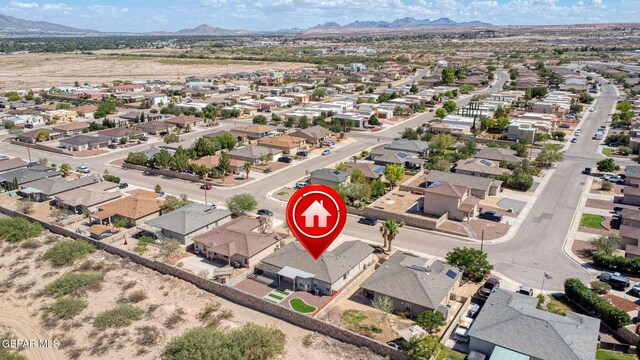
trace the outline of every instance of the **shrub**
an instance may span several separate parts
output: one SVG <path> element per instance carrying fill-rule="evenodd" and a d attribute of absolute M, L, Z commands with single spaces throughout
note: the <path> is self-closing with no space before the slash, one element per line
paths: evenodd
<path fill-rule="evenodd" d="M 591 287 L 596 293 L 600 294 L 604 294 L 608 293 L 611 289 L 610 285 L 604 282 L 600 281 L 594 281 L 590 283 Z"/>
<path fill-rule="evenodd" d="M 120 177 L 114 176 L 115 175 L 105 174 L 107 175 L 103 175 L 103 179 L 106 181 L 114 183 L 119 184 L 121 180 Z"/>
<path fill-rule="evenodd" d="M 87 302 L 81 299 L 73 297 L 68 296 L 64 296 L 57 299 L 55 303 L 45 310 L 45 313 L 49 314 L 50 313 L 60 319 L 66 320 L 71 319 L 77 315 L 88 306 Z"/>
<path fill-rule="evenodd" d="M 136 246 L 134 249 L 135 252 L 141 255 L 145 253 L 149 244 L 152 244 L 156 242 L 153 238 L 147 236 L 143 236 L 138 239 L 138 241 Z"/>
<path fill-rule="evenodd" d="M 203 359 L 268 359 L 276 357 L 283 352 L 286 341 L 284 333 L 273 326 L 264 326 L 248 323 L 240 328 L 226 333 L 212 330 L 206 327 L 197 327 L 189 330 L 182 335 L 171 340 L 164 351 L 163 356 L 167 360 L 196 358 Z"/>
<path fill-rule="evenodd" d="M 60 266 L 71 265 L 77 260 L 83 258 L 88 254 L 92 252 L 96 249 L 94 245 L 83 240 L 66 240 L 57 243 L 43 254 L 43 258 L 51 261 L 54 266 Z"/>
<path fill-rule="evenodd" d="M 606 180 L 601 183 L 601 190 L 605 191 L 609 191 L 613 188 L 613 184 L 609 181 L 606 181 Z"/>
<path fill-rule="evenodd" d="M 605 253 L 600 251 L 593 252 L 592 258 L 594 265 L 598 267 L 612 270 L 636 275 L 640 273 L 640 258 L 636 257 L 632 258 L 625 258 L 627 257 L 609 255 Z"/>
<path fill-rule="evenodd" d="M 159 340 L 161 335 L 160 331 L 157 327 L 153 326 L 143 326 L 141 327 L 137 327 L 136 330 L 138 336 L 136 342 L 139 345 L 144 346 L 148 346 L 155 345 Z"/>
<path fill-rule="evenodd" d="M 44 229 L 40 224 L 30 221 L 20 217 L 16 217 L 14 218 L 6 218 L 0 219 L 0 240 L 4 240 L 10 242 L 18 242 L 30 238 L 39 236 Z"/>
<path fill-rule="evenodd" d="M 147 295 L 145 291 L 141 290 L 137 290 L 133 292 L 126 298 L 127 303 L 128 302 L 133 303 L 138 303 L 147 299 Z"/>
<path fill-rule="evenodd" d="M 564 288 L 566 296 L 573 302 L 581 306 L 586 310 L 602 320 L 605 323 L 614 329 L 618 329 L 631 323 L 631 317 L 624 311 L 617 308 L 606 300 L 592 291 L 579 280 L 570 278 L 565 280 Z"/>
<path fill-rule="evenodd" d="M 94 326 L 101 331 L 111 327 L 125 327 L 130 325 L 134 321 L 140 320 L 144 314 L 144 310 L 136 306 L 128 304 L 123 304 L 102 312 L 97 315 L 94 321 Z"/>
<path fill-rule="evenodd" d="M 64 275 L 45 286 L 45 292 L 50 295 L 59 296 L 70 294 L 82 289 L 86 289 L 88 287 L 97 285 L 105 278 L 102 274 L 90 272 L 85 273 L 71 273 Z"/>

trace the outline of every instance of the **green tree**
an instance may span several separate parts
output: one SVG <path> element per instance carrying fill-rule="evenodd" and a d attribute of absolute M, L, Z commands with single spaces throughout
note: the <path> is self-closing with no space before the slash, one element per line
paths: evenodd
<path fill-rule="evenodd" d="M 623 112 L 631 111 L 633 108 L 630 102 L 626 101 L 622 101 L 616 105 L 616 110 Z"/>
<path fill-rule="evenodd" d="M 444 154 L 445 150 L 451 147 L 456 143 L 456 139 L 452 136 L 448 134 L 439 134 L 434 136 L 429 143 L 429 146 L 433 153 L 440 154 Z"/>
<path fill-rule="evenodd" d="M 444 158 L 439 158 L 433 163 L 432 168 L 432 170 L 442 171 L 444 172 L 448 172 L 452 169 L 451 168 L 452 165 L 450 161 Z"/>
<path fill-rule="evenodd" d="M 125 219 L 121 217 L 115 217 L 111 219 L 111 224 L 113 227 L 117 229 L 127 227 L 128 225 L 128 221 Z"/>
<path fill-rule="evenodd" d="M 222 173 L 222 177 L 226 176 L 226 174 L 230 172 L 230 168 L 231 160 L 228 154 L 227 153 L 223 153 L 220 157 L 218 163 L 218 168 Z"/>
<path fill-rule="evenodd" d="M 384 183 L 380 180 L 379 179 L 375 179 L 369 184 L 371 189 L 371 195 L 374 197 L 379 197 L 385 194 L 385 187 Z"/>
<path fill-rule="evenodd" d="M 167 144 L 176 143 L 180 141 L 180 139 L 178 135 L 173 133 L 170 133 L 163 136 L 163 141 Z"/>
<path fill-rule="evenodd" d="M 520 157 L 528 157 L 529 152 L 527 148 L 527 144 L 525 142 L 519 141 L 509 147 L 513 150 L 516 151 L 516 155 Z"/>
<path fill-rule="evenodd" d="M 388 181 L 392 188 L 396 186 L 397 182 L 403 178 L 404 174 L 404 168 L 397 164 L 389 164 L 385 166 L 384 174 L 387 181 Z"/>
<path fill-rule="evenodd" d="M 403 132 L 401 136 L 402 139 L 411 140 L 418 140 L 420 137 L 414 128 L 406 128 Z"/>
<path fill-rule="evenodd" d="M 216 154 L 214 153 L 218 150 L 214 142 L 203 137 L 197 140 L 191 147 L 192 152 L 195 153 L 198 158 L 201 157 Z"/>
<path fill-rule="evenodd" d="M 387 319 L 389 314 L 390 314 L 395 310 L 394 306 L 393 301 L 390 297 L 386 296 L 380 296 L 373 299 L 371 302 L 372 307 L 378 310 L 377 316 L 378 320 L 378 326 Z"/>
<path fill-rule="evenodd" d="M 182 244 L 178 240 L 174 239 L 168 239 L 160 242 L 159 247 L 159 255 L 161 259 L 165 261 L 169 261 L 175 257 L 182 252 Z"/>
<path fill-rule="evenodd" d="M 323 89 L 315 89 L 312 94 L 312 98 L 315 100 L 320 100 L 324 98 L 328 95 L 326 91 Z"/>
<path fill-rule="evenodd" d="M 115 104 L 111 102 L 103 102 L 97 106 L 97 110 L 94 113 L 94 118 L 96 119 L 103 118 L 110 114 L 113 114 L 117 112 L 117 109 Z"/>
<path fill-rule="evenodd" d="M 350 179 L 351 183 L 356 184 L 363 184 L 367 183 L 365 178 L 364 173 L 361 168 L 360 168 L 355 167 L 351 172 Z"/>
<path fill-rule="evenodd" d="M 416 323 L 425 330 L 430 333 L 433 333 L 438 331 L 440 327 L 444 325 L 446 321 L 446 319 L 440 312 L 427 310 L 419 315 L 416 320 Z"/>
<path fill-rule="evenodd" d="M 457 79 L 455 73 L 455 72 L 452 68 L 447 66 L 447 67 L 443 68 L 441 78 L 441 82 L 444 84 L 449 85 L 454 83 Z"/>
<path fill-rule="evenodd" d="M 242 168 L 246 175 L 246 179 L 250 178 L 249 177 L 250 172 L 252 169 L 252 164 L 248 162 L 247 162 L 243 164 Z"/>
<path fill-rule="evenodd" d="M 379 120 L 375 114 L 374 114 L 370 116 L 368 122 L 369 125 L 376 126 L 380 125 L 380 121 Z"/>
<path fill-rule="evenodd" d="M 384 246 L 387 247 L 387 251 L 390 252 L 391 250 L 392 242 L 399 233 L 400 229 L 404 224 L 403 222 L 397 222 L 394 220 L 385 220 L 381 225 L 379 230 L 384 240 Z"/>
<path fill-rule="evenodd" d="M 228 209 L 232 212 L 235 217 L 243 215 L 248 212 L 255 210 L 257 206 L 257 202 L 254 196 L 247 193 L 236 195 L 227 200 Z"/>
<path fill-rule="evenodd" d="M 63 177 L 66 177 L 72 170 L 72 169 L 71 165 L 67 163 L 63 163 L 62 165 L 61 163 L 59 170 Z"/>
<path fill-rule="evenodd" d="M 457 110 L 457 104 L 455 101 L 451 100 L 448 100 L 443 103 L 443 108 L 448 112 L 446 113 L 451 113 Z"/>
<path fill-rule="evenodd" d="M 192 202 L 188 198 L 186 194 L 181 194 L 179 198 L 171 195 L 165 197 L 165 201 L 162 206 L 162 214 L 170 213 L 175 210 L 187 206 Z"/>
<path fill-rule="evenodd" d="M 157 193 L 161 193 L 162 191 L 162 187 L 158 184 L 156 184 L 154 188 L 154 191 Z"/>
<path fill-rule="evenodd" d="M 439 342 L 438 338 L 434 336 L 428 335 L 421 335 L 419 336 L 415 336 L 408 341 L 402 344 L 405 350 L 405 354 L 412 359 L 429 359 L 433 356 L 439 352 L 442 346 Z"/>
<path fill-rule="evenodd" d="M 154 154 L 150 162 L 153 166 L 154 167 L 167 169 L 170 167 L 171 163 L 173 160 L 173 158 L 171 154 L 167 149 L 161 149 L 159 153 Z"/>
<path fill-rule="evenodd" d="M 50 140 L 50 132 L 47 130 L 40 130 L 38 133 L 36 140 L 39 141 L 46 141 Z"/>
<path fill-rule="evenodd" d="M 440 118 L 443 118 L 447 116 L 448 114 L 447 110 L 443 107 L 436 109 L 436 116 Z"/>
<path fill-rule="evenodd" d="M 452 265 L 460 268 L 464 268 L 463 276 L 474 281 L 480 281 L 486 277 L 494 267 L 487 259 L 487 255 L 485 252 L 471 248 L 462 248 L 456 247 L 446 255 L 447 262 Z"/>
<path fill-rule="evenodd" d="M 253 123 L 256 124 L 262 125 L 266 125 L 268 122 L 267 118 L 263 115 L 256 115 L 253 119 Z"/>
<path fill-rule="evenodd" d="M 561 150 L 562 146 L 555 144 L 545 144 L 542 149 L 536 158 L 536 162 L 545 167 L 551 167 L 554 163 L 559 162 L 564 160 L 564 155 Z"/>
<path fill-rule="evenodd" d="M 613 254 L 616 250 L 620 249 L 621 241 L 621 236 L 611 233 L 605 233 L 607 234 L 602 234 L 597 237 L 590 240 L 590 244 L 597 250 L 609 255 Z"/>
<path fill-rule="evenodd" d="M 610 158 L 606 158 L 601 160 L 597 162 L 597 168 L 599 172 L 612 172 L 618 170 L 619 168 L 614 159 Z"/>
<path fill-rule="evenodd" d="M 477 145 L 476 141 L 470 139 L 466 140 L 465 140 L 463 145 L 458 149 L 459 152 L 467 156 L 471 156 L 477 153 L 478 151 Z"/>

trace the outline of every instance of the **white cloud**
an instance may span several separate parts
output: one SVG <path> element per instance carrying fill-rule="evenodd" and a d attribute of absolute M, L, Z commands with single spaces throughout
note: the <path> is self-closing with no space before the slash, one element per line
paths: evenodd
<path fill-rule="evenodd" d="M 42 9 L 44 10 L 53 11 L 61 11 L 66 12 L 71 11 L 71 7 L 64 3 L 47 3 L 42 5 Z"/>
<path fill-rule="evenodd" d="M 603 0 L 591 0 L 591 4 L 595 5 L 599 5 L 603 3 Z"/>
<path fill-rule="evenodd" d="M 21 2 L 13 0 L 10 2 L 10 6 L 15 8 L 24 9 L 34 9 L 39 8 L 39 4 L 34 2 L 34 3 Z"/>

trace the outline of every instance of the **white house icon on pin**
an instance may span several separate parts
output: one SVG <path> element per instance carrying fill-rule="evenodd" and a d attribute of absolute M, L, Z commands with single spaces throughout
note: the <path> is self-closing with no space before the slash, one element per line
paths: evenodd
<path fill-rule="evenodd" d="M 315 200 L 302 214 L 301 216 L 305 217 L 305 227 L 314 227 L 315 219 L 317 216 L 318 220 L 317 227 L 327 227 L 327 217 L 332 216 L 324 207 L 322 201 Z"/>

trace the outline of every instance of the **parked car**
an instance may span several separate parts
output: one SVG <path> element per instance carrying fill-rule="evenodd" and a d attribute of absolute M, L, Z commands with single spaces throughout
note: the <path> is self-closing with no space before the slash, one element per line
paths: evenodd
<path fill-rule="evenodd" d="M 305 157 L 306 158 L 309 154 L 309 152 L 307 151 L 298 151 L 296 155 L 301 157 Z"/>
<path fill-rule="evenodd" d="M 518 293 L 528 296 L 533 296 L 533 290 L 530 286 L 526 285 L 522 284 L 524 285 L 521 285 L 518 291 Z"/>
<path fill-rule="evenodd" d="M 0 155 L 0 160 L 6 160 L 10 159 L 9 156 L 5 155 Z"/>
<path fill-rule="evenodd" d="M 267 209 L 259 209 L 257 212 L 258 215 L 273 216 L 273 212 Z"/>
<path fill-rule="evenodd" d="M 160 131 L 159 136 L 164 136 L 169 134 L 169 132 L 165 131 L 161 132 Z"/>
<path fill-rule="evenodd" d="M 140 137 L 139 135 L 138 140 L 143 141 L 147 141 L 149 140 L 147 136 L 143 135 L 141 136 Z"/>
<path fill-rule="evenodd" d="M 322 153 L 321 155 L 326 156 L 324 155 L 328 155 L 332 152 L 328 149 L 325 149 Z"/>
<path fill-rule="evenodd" d="M 115 144 L 109 144 L 108 147 L 110 149 L 117 149 L 117 145 Z"/>
<path fill-rule="evenodd" d="M 84 173 L 85 174 L 90 173 L 90 169 L 85 165 L 84 165 L 76 168 L 76 171 L 80 173 Z"/>
<path fill-rule="evenodd" d="M 578 139 L 579 138 L 575 137 L 571 140 L 571 143 L 577 143 Z"/>
<path fill-rule="evenodd" d="M 460 320 L 454 332 L 454 339 L 463 343 L 469 342 L 469 337 L 468 333 L 474 321 L 474 319 L 468 317 L 464 317 L 460 319 Z"/>
<path fill-rule="evenodd" d="M 570 128 L 570 125 L 565 123 L 563 123 L 558 126 L 561 128 Z"/>
<path fill-rule="evenodd" d="M 607 173 L 606 173 L 602 175 L 603 180 L 609 181 L 615 183 L 624 183 L 624 179 L 619 175 Z"/>
<path fill-rule="evenodd" d="M 128 183 L 124 182 L 120 182 L 122 183 L 119 183 L 119 188 L 122 189 L 127 188 L 129 186 Z"/>
<path fill-rule="evenodd" d="M 471 303 L 470 303 L 468 308 L 467 311 L 467 317 L 473 318 L 475 319 L 481 308 L 479 304 Z"/>
<path fill-rule="evenodd" d="M 574 134 L 575 136 L 579 136 L 582 132 L 582 131 L 581 129 L 577 129 Z"/>
<path fill-rule="evenodd" d="M 301 181 L 297 182 L 296 181 L 295 188 L 295 189 L 299 189 L 303 187 L 308 185 L 307 182 Z"/>
<path fill-rule="evenodd" d="M 29 123 L 27 125 L 26 123 L 24 127 L 30 129 L 31 129 L 35 126 L 33 124 Z"/>
<path fill-rule="evenodd" d="M 377 218 L 373 217 L 361 217 L 358 221 L 358 223 L 374 226 L 377 224 L 378 220 Z"/>
<path fill-rule="evenodd" d="M 593 107 L 589 109 L 590 112 L 594 112 L 595 110 L 595 108 Z"/>
<path fill-rule="evenodd" d="M 200 189 L 206 190 L 210 190 L 214 187 L 210 184 L 204 184 L 200 186 Z"/>
<path fill-rule="evenodd" d="M 328 146 L 334 146 L 335 144 L 335 142 L 331 140 L 325 140 L 324 142 L 323 140 L 323 145 Z"/>
<path fill-rule="evenodd" d="M 480 218 L 492 221 L 499 222 L 502 220 L 503 216 L 499 214 L 494 211 L 481 211 L 479 215 Z"/>
<path fill-rule="evenodd" d="M 290 163 L 294 160 L 293 159 L 289 157 L 283 156 L 278 158 L 278 162 L 289 163 Z"/>
<path fill-rule="evenodd" d="M 429 112 L 433 112 L 436 110 L 434 108 L 430 108 L 429 111 Z"/>
<path fill-rule="evenodd" d="M 592 171 L 592 168 L 588 167 L 585 167 L 583 171 L 582 170 L 582 174 L 591 175 Z"/>
<path fill-rule="evenodd" d="M 496 278 L 489 278 L 478 291 L 478 296 L 484 299 L 485 299 L 492 293 L 497 289 L 500 287 L 500 281 Z"/>
<path fill-rule="evenodd" d="M 640 297 L 640 282 L 637 282 L 629 291 L 630 294 L 635 296 Z"/>
<path fill-rule="evenodd" d="M 614 206 L 613 210 L 616 214 L 620 215 L 623 210 L 629 207 L 625 205 L 616 205 L 618 206 Z"/>
<path fill-rule="evenodd" d="M 624 276 L 617 272 L 613 273 L 609 272 L 602 272 L 599 278 L 601 282 L 605 282 L 612 286 L 612 288 L 619 290 L 624 290 L 630 286 L 630 282 L 628 278 Z"/>

